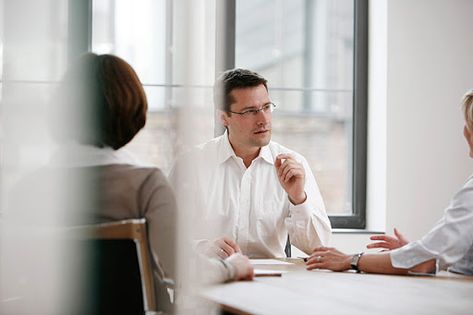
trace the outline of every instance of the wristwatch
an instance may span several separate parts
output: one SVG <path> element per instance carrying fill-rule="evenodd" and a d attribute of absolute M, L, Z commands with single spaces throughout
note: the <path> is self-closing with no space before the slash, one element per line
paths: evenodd
<path fill-rule="evenodd" d="M 351 257 L 350 268 L 350 269 L 354 270 L 359 273 L 360 271 L 358 267 L 358 264 L 361 257 L 364 253 L 365 252 L 361 252 L 356 254 L 355 254 Z"/>

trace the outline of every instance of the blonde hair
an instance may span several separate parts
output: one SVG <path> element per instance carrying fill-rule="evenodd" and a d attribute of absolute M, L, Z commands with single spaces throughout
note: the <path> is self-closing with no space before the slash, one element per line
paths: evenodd
<path fill-rule="evenodd" d="M 466 125 L 470 132 L 473 132 L 473 90 L 469 90 L 464 96 L 462 100 L 462 108 L 464 115 Z"/>

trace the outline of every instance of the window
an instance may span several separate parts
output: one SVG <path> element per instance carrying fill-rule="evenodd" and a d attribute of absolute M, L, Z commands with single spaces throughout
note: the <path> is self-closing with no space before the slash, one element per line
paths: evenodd
<path fill-rule="evenodd" d="M 222 26 L 225 31 L 220 49 L 223 68 L 243 67 L 253 70 L 263 75 L 268 81 L 271 97 L 278 107 L 273 116 L 273 139 L 304 155 L 308 161 L 318 181 L 333 226 L 339 228 L 365 228 L 366 164 L 366 108 L 367 12 L 367 1 L 339 0 L 290 1 L 254 0 L 237 0 L 223 3 L 219 11 L 226 15 L 221 21 L 226 24 L 230 21 L 235 24 Z M 234 46 L 227 44 L 228 38 L 232 38 Z"/>
<path fill-rule="evenodd" d="M 92 4 L 92 51 L 99 53 L 113 53 L 126 59 L 137 71 L 149 97 L 150 111 L 147 126 L 130 147 L 134 152 L 160 166 L 165 172 L 170 170 L 176 154 L 182 146 L 196 144 L 210 139 L 214 135 L 212 91 L 213 79 L 220 71 L 236 67 L 244 67 L 258 72 L 268 79 L 271 99 L 278 105 L 273 118 L 273 139 L 278 142 L 305 155 L 318 181 L 333 227 L 340 228 L 365 228 L 366 156 L 367 22 L 367 0 L 304 0 L 284 1 L 262 0 L 193 1 L 186 4 L 192 8 L 182 8 L 183 4 L 169 0 L 143 0 L 131 2 L 126 0 L 94 0 Z M 184 107 L 199 116 L 194 122 L 195 136 L 189 141 L 175 132 L 179 123 L 177 113 Z M 186 77 L 185 60 L 199 59 L 198 76 Z M 180 96 L 184 88 L 192 93 L 191 105 Z"/>

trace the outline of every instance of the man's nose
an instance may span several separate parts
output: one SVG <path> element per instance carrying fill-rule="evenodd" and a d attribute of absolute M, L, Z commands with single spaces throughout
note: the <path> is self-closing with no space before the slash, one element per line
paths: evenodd
<path fill-rule="evenodd" d="M 266 123 L 271 121 L 271 112 L 265 112 L 264 110 L 260 109 L 258 113 L 256 115 L 257 122 L 260 124 L 262 123 Z"/>

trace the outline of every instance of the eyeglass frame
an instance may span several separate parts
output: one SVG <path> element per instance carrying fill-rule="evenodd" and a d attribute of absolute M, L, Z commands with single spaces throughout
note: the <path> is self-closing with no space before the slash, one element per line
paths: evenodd
<path fill-rule="evenodd" d="M 244 117 L 252 117 L 256 116 L 259 112 L 261 112 L 268 113 L 268 112 L 265 111 L 265 108 L 269 109 L 269 114 L 270 113 L 272 113 L 276 107 L 276 106 L 277 105 L 272 102 L 268 102 L 260 108 L 256 109 L 257 108 L 250 108 L 241 112 L 236 112 L 229 110 L 228 111 L 229 113 L 241 115 L 239 116 Z M 251 113 L 252 115 L 249 114 Z"/>

